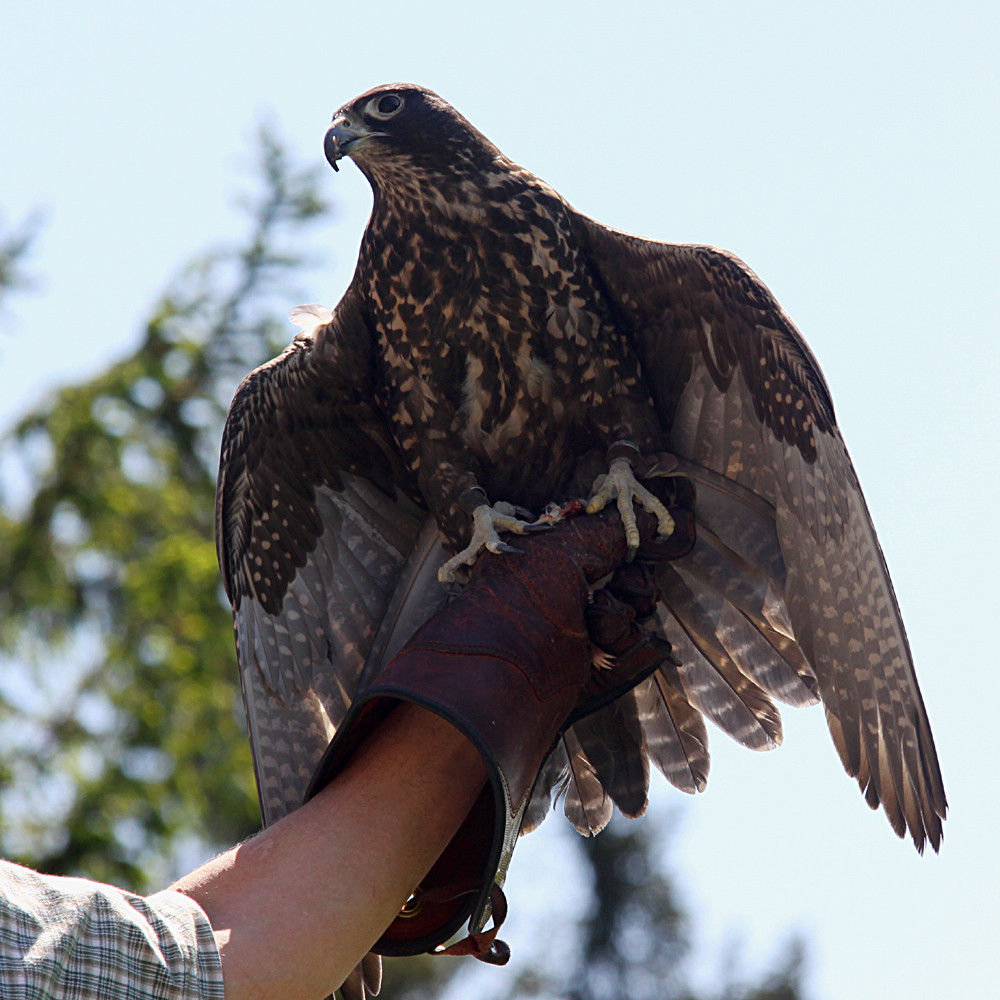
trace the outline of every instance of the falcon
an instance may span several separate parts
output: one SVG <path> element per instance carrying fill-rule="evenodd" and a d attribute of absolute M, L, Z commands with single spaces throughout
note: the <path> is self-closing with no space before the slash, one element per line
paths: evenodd
<path fill-rule="evenodd" d="M 658 243 L 608 228 L 577 212 L 550 186 L 508 158 L 437 94 L 409 83 L 371 89 L 338 110 L 324 142 L 331 165 L 350 157 L 371 184 L 374 200 L 352 282 L 336 308 L 301 307 L 292 314 L 301 331 L 284 353 L 250 374 L 238 389 L 224 432 L 217 504 L 217 550 L 234 615 L 237 647 L 263 815 L 268 824 L 299 805 L 313 770 L 358 690 L 446 599 L 467 562 L 511 549 L 549 502 L 591 496 L 590 511 L 615 501 L 630 532 L 636 503 L 654 510 L 664 535 L 672 529 L 662 498 L 693 513 L 694 539 L 687 554 L 654 569 L 659 598 L 653 628 L 670 642 L 677 660 L 562 736 L 536 785 L 522 830 L 536 826 L 559 795 L 576 829 L 594 834 L 608 822 L 614 804 L 631 817 L 646 807 L 650 762 L 685 793 L 704 789 L 709 771 L 706 718 L 750 749 L 770 749 L 782 741 L 777 701 L 796 706 L 822 701 L 836 751 L 873 809 L 881 806 L 896 833 L 938 850 L 947 805 L 935 747 L 888 571 L 819 366 L 795 326 L 755 274 L 734 255 L 708 246 Z"/>

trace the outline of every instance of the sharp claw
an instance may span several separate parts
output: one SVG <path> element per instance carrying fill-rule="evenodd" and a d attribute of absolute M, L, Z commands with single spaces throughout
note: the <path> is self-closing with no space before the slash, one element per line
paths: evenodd
<path fill-rule="evenodd" d="M 494 553 L 500 553 L 523 554 L 523 550 L 517 548 L 502 541 L 488 541 L 485 546 L 488 550 Z"/>
<path fill-rule="evenodd" d="M 474 564 L 479 553 L 484 549 L 494 553 L 523 554 L 522 550 L 500 540 L 499 532 L 506 531 L 522 534 L 551 530 L 551 525 L 524 523 L 516 515 L 521 512 L 532 518 L 532 513 L 504 502 L 498 502 L 492 506 L 482 503 L 473 510 L 473 532 L 468 546 L 443 564 L 438 571 L 438 580 L 443 583 L 450 583 L 458 579 L 456 572 L 460 567 Z"/>

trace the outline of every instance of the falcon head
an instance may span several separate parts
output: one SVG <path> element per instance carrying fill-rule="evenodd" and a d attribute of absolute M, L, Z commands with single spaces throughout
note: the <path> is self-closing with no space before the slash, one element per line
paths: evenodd
<path fill-rule="evenodd" d="M 336 171 L 339 159 L 349 155 L 373 184 L 382 172 L 395 168 L 425 168 L 440 171 L 447 168 L 449 164 L 482 168 L 502 157 L 498 149 L 453 108 L 432 91 L 413 84 L 402 83 L 381 86 L 368 91 L 342 107 L 336 113 L 323 141 L 326 157 Z"/>

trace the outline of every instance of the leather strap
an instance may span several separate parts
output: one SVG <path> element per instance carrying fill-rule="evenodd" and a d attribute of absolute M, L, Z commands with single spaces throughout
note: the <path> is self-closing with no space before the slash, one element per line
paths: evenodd
<path fill-rule="evenodd" d="M 509 961 L 511 953 L 508 945 L 496 936 L 507 915 L 507 900 L 500 886 L 494 882 L 489 894 L 493 926 L 478 933 L 471 933 L 461 940 L 448 947 L 439 946 L 431 953 L 437 955 L 471 956 L 489 964 L 504 965 Z M 459 887 L 442 887 L 426 895 L 439 897 L 441 901 L 477 891 L 479 887 L 478 882 L 469 888 L 455 892 Z M 451 891 L 452 895 L 443 895 Z"/>

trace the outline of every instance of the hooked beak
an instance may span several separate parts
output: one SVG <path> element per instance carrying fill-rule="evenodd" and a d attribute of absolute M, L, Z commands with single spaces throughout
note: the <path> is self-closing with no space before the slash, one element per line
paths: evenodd
<path fill-rule="evenodd" d="M 324 142 L 324 151 L 328 161 L 336 172 L 338 168 L 338 161 L 352 152 L 361 143 L 370 137 L 385 135 L 385 133 L 373 131 L 356 119 L 343 115 L 337 115 L 325 135 Z"/>

